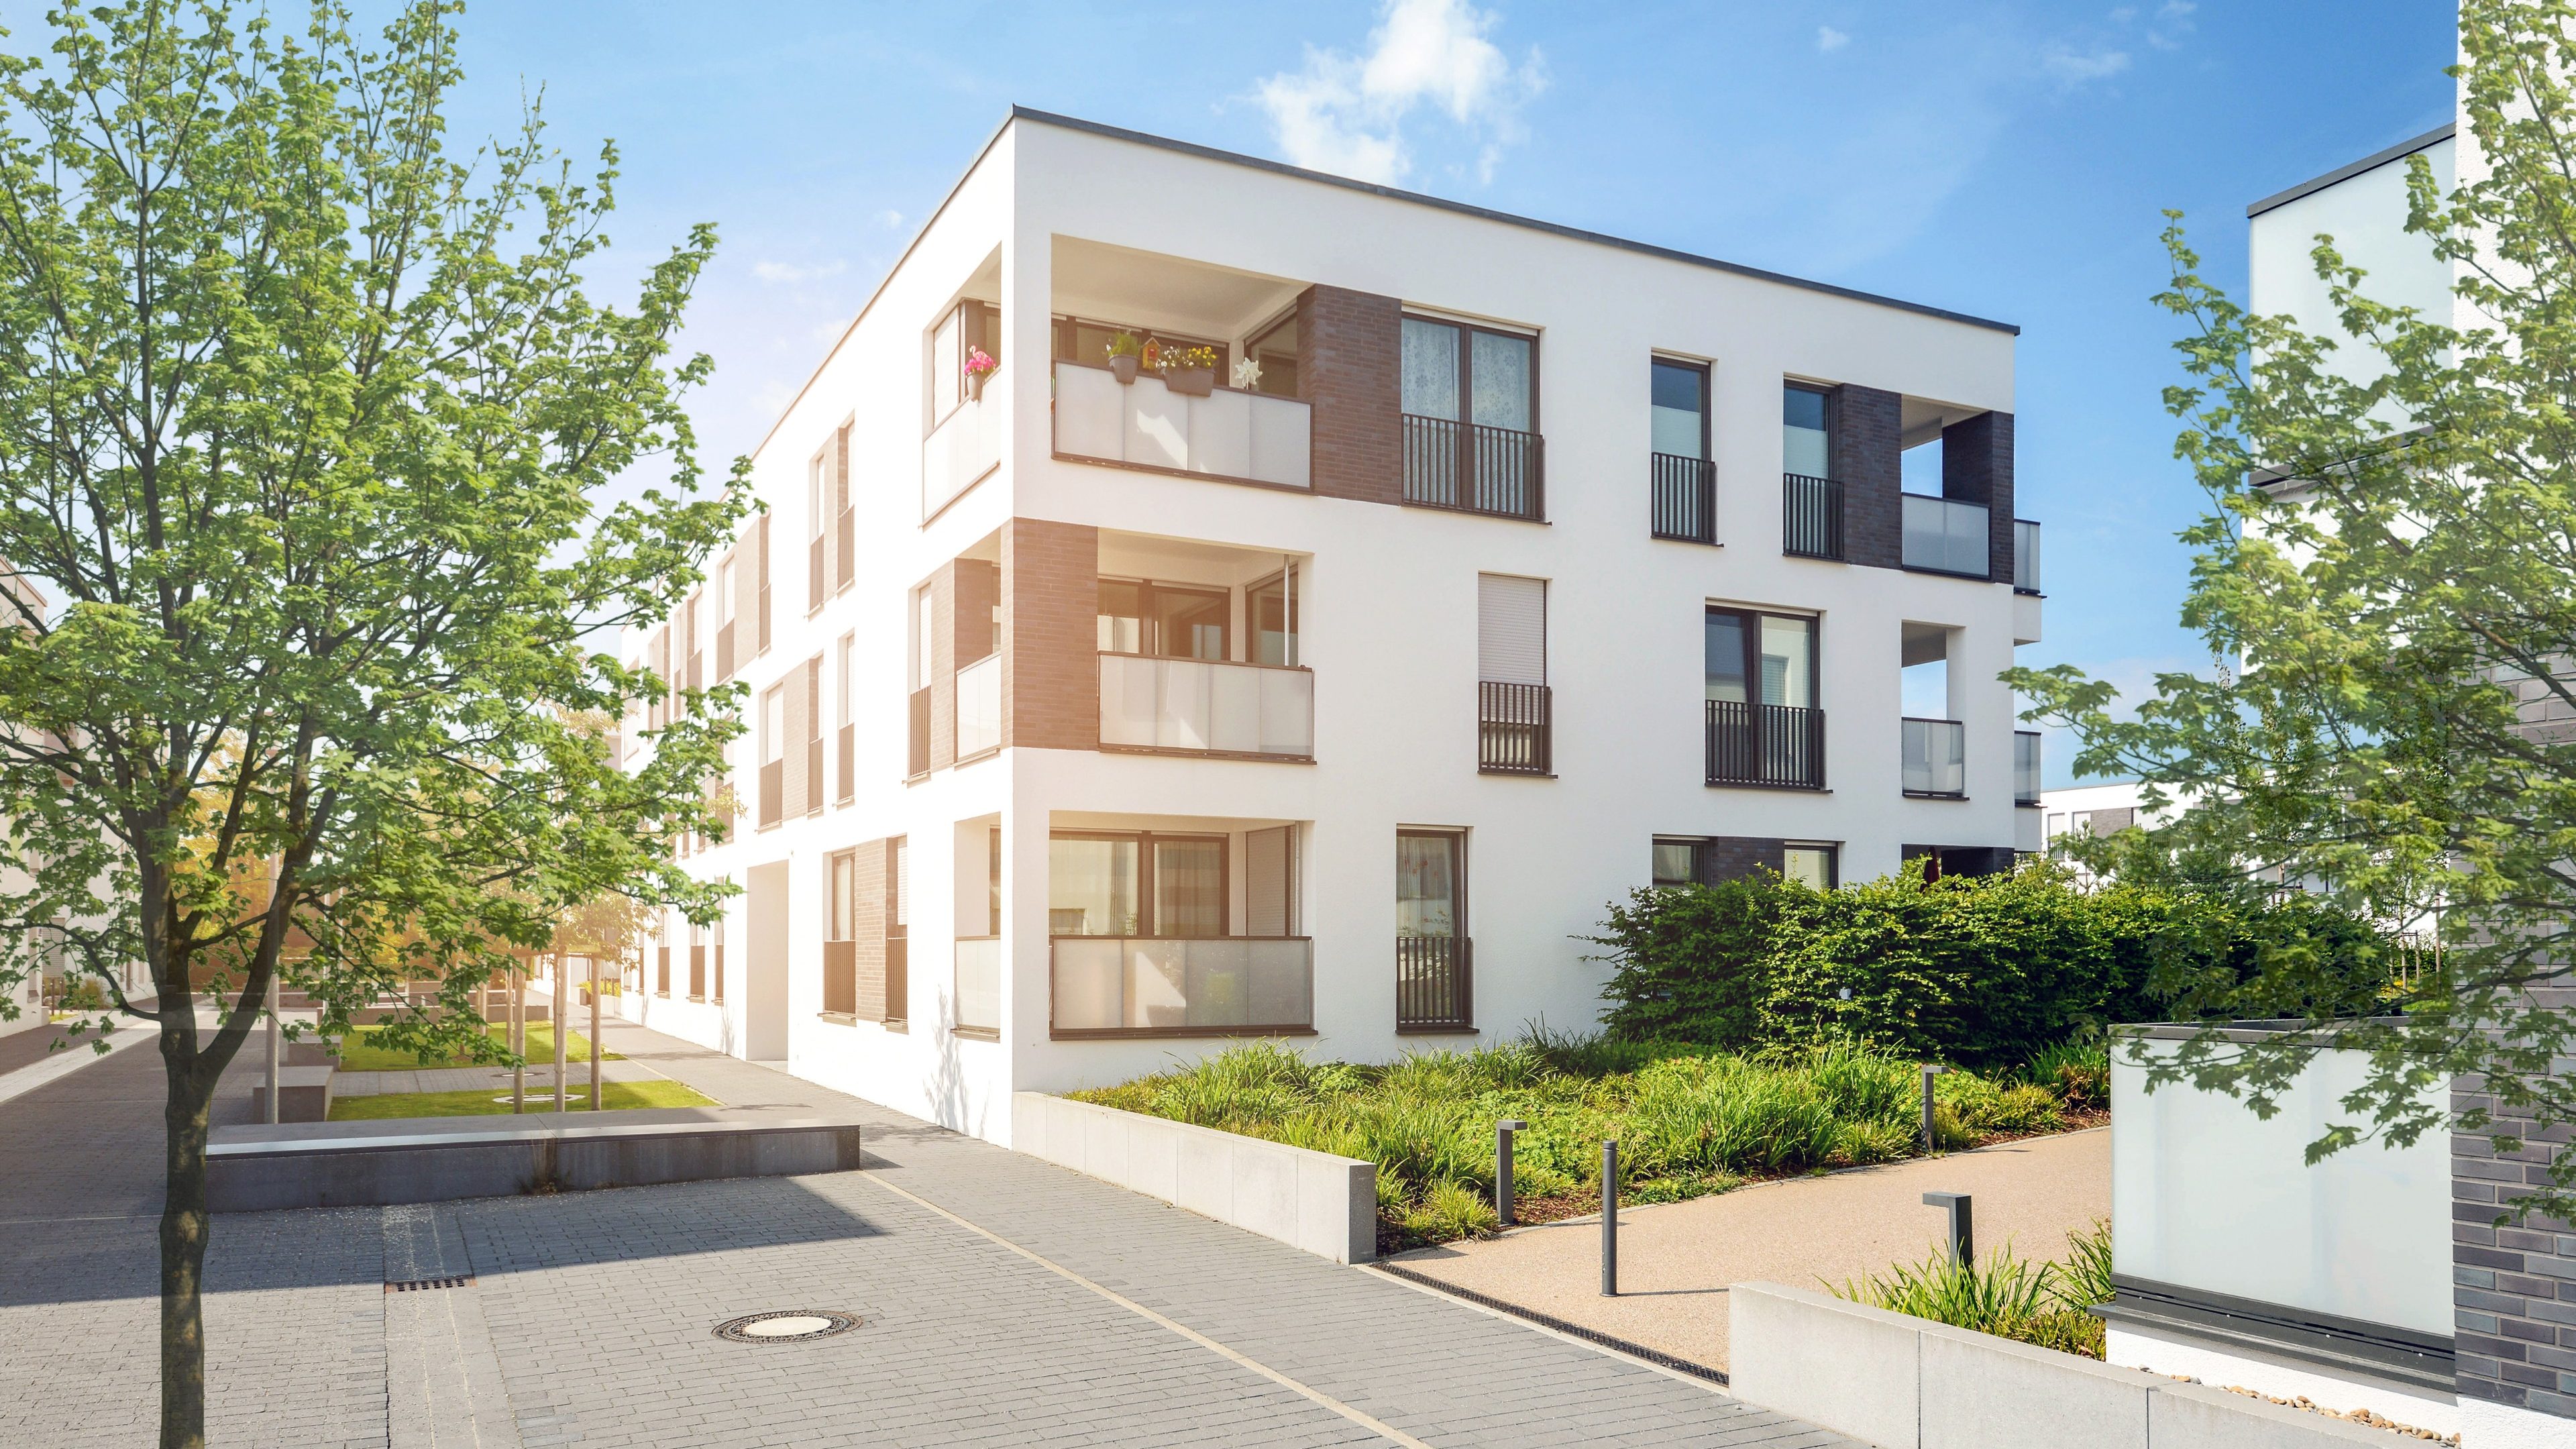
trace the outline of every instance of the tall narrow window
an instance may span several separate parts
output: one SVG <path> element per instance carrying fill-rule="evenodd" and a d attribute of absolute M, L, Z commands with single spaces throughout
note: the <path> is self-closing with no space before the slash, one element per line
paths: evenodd
<path fill-rule="evenodd" d="M 1441 830 L 1399 830 L 1396 843 L 1397 973 L 1397 1025 L 1399 1030 L 1444 1030 L 1472 1025 L 1471 952 L 1467 931 L 1465 836 L 1462 832 Z"/>
<path fill-rule="evenodd" d="M 849 469 L 851 427 L 845 424 L 837 431 L 832 473 L 832 493 L 834 573 L 834 592 L 850 587 L 854 580 L 855 558 L 855 529 Z"/>
<path fill-rule="evenodd" d="M 885 949 L 886 993 L 885 1017 L 890 1024 L 908 1019 L 908 941 L 909 873 L 908 838 L 898 836 L 889 843 L 886 879 Z"/>
<path fill-rule="evenodd" d="M 772 634 L 770 536 L 770 515 L 763 513 L 756 525 L 756 600 L 757 652 L 764 654 L 771 648 Z"/>
<path fill-rule="evenodd" d="M 773 686 L 762 696 L 760 720 L 760 762 L 758 784 L 761 828 L 778 825 L 784 817 L 784 755 L 786 726 L 784 686 Z"/>
<path fill-rule="evenodd" d="M 1655 453 L 1691 459 L 1705 459 L 1708 447 L 1707 370 L 1704 366 L 1656 358 L 1651 363 L 1651 444 Z"/>
<path fill-rule="evenodd" d="M 912 626 L 908 650 L 909 660 L 907 777 L 920 777 L 930 770 L 931 695 L 930 684 L 934 655 L 934 597 L 929 585 L 914 589 L 911 598 Z"/>
<path fill-rule="evenodd" d="M 1544 517 L 1537 403 L 1538 370 L 1535 338 L 1526 335 L 1419 317 L 1407 317 L 1401 322 L 1399 372 L 1404 498 L 1409 503 L 1535 520 Z"/>
<path fill-rule="evenodd" d="M 1293 398 L 1302 396 L 1299 368 L 1299 325 L 1294 311 L 1256 338 L 1248 346 L 1248 354 L 1260 368 L 1255 388 L 1265 394 Z"/>
<path fill-rule="evenodd" d="M 854 634 L 844 634 L 837 642 L 837 673 L 835 695 L 834 720 L 836 737 L 837 803 L 846 805 L 854 799 L 855 728 L 852 712 L 854 653 Z"/>
<path fill-rule="evenodd" d="M 827 451 L 810 461 L 807 517 L 809 529 L 809 612 L 820 608 L 826 596 L 826 563 L 828 515 L 831 483 L 831 459 Z"/>
<path fill-rule="evenodd" d="M 1245 837 L 1245 934 L 1257 937 L 1282 937 L 1298 935 L 1297 829 L 1291 825 L 1248 831 Z"/>
<path fill-rule="evenodd" d="M 1827 395 L 1821 390 L 1789 384 L 1784 389 L 1784 473 L 1821 479 L 1833 477 L 1827 420 Z"/>
<path fill-rule="evenodd" d="M 858 1011 L 856 968 L 857 892 L 857 852 L 844 850 L 827 857 L 826 866 L 822 1012 L 828 1016 L 855 1017 Z"/>
<path fill-rule="evenodd" d="M 1708 370 L 1705 366 L 1655 358 L 1651 362 L 1650 423 L 1651 532 L 1655 537 L 1714 544 L 1714 470 L 1709 458 Z"/>
<path fill-rule="evenodd" d="M 715 677 L 719 683 L 730 680 L 738 666 L 736 622 L 738 596 L 736 561 L 729 553 L 720 565 L 718 573 Z"/>
<path fill-rule="evenodd" d="M 1817 622 L 1814 618 L 1712 607 L 1705 611 L 1704 650 L 1707 780 L 1713 784 L 1747 784 L 1814 789 L 1824 785 L 1824 718 L 1817 699 Z"/>
<path fill-rule="evenodd" d="M 820 813 L 825 797 L 825 767 L 822 719 L 824 674 L 824 657 L 819 654 L 811 657 L 806 665 L 804 694 L 805 772 L 804 806 L 807 813 Z"/>
<path fill-rule="evenodd" d="M 1479 574 L 1479 770 L 1490 772 L 1544 775 L 1552 772 L 1552 699 L 1546 678 L 1546 581 L 1509 575 Z"/>
<path fill-rule="evenodd" d="M 1002 931 L 1003 832 L 999 825 L 988 829 L 988 892 L 987 935 L 999 937 Z"/>
<path fill-rule="evenodd" d="M 971 395 L 970 382 L 963 366 L 978 348 L 998 361 L 1000 354 L 998 309 L 985 302 L 962 301 L 936 324 L 930 340 L 932 423 L 934 428 Z"/>

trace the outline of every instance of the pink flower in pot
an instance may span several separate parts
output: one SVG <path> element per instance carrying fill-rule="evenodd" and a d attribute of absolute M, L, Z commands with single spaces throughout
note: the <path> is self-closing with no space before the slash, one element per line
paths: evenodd
<path fill-rule="evenodd" d="M 997 360 L 979 347 L 970 349 L 962 367 L 971 396 L 979 402 L 987 380 L 998 368 Z"/>

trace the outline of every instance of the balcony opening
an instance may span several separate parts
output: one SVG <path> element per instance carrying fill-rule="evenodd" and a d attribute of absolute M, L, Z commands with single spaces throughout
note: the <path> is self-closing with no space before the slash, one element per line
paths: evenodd
<path fill-rule="evenodd" d="M 1300 635 L 1307 562 L 1298 556 L 1104 531 L 1100 536 L 1095 627 L 1099 674 L 1099 744 L 1106 749 L 1308 761 L 1313 753 L 1313 683 Z"/>
<path fill-rule="evenodd" d="M 1833 457 L 1831 395 L 1822 388 L 1789 382 L 1783 389 L 1783 553 L 1794 556 L 1836 561 L 1845 557 L 1844 489 L 1835 472 L 1837 460 Z"/>
<path fill-rule="evenodd" d="M 1544 519 L 1543 462 L 1538 416 L 1538 340 L 1530 334 L 1408 315 L 1401 322 L 1400 396 L 1405 503 L 1537 521 Z"/>
<path fill-rule="evenodd" d="M 1552 776 L 1552 696 L 1547 680 L 1546 580 L 1499 574 L 1479 574 L 1479 771 L 1487 773 Z"/>
<path fill-rule="evenodd" d="M 1303 489 L 1310 484 L 1310 409 L 1301 392 L 1295 308 L 1304 284 L 1180 258 L 1058 237 L 1052 249 L 1051 370 L 1054 387 L 1053 452 L 1063 459 Z"/>
<path fill-rule="evenodd" d="M 1965 799 L 1965 736 L 1960 697 L 1961 681 L 1949 665 L 1960 631 L 1937 625 L 1909 622 L 1903 625 L 1900 740 L 1902 790 L 1910 798 Z"/>
<path fill-rule="evenodd" d="M 1712 544 L 1716 542 L 1714 477 L 1709 420 L 1709 370 L 1706 365 L 1655 357 L 1650 364 L 1650 532 L 1657 538 Z"/>
<path fill-rule="evenodd" d="M 1704 612 L 1705 780 L 1709 784 L 1822 790 L 1825 784 L 1825 717 L 1817 696 L 1819 621 L 1813 617 L 1710 605 Z"/>
<path fill-rule="evenodd" d="M 998 248 L 985 257 L 957 294 L 925 323 L 922 340 L 924 433 L 922 518 L 934 516 L 999 466 L 1005 403 L 992 389 L 1002 378 L 1001 266 Z"/>
<path fill-rule="evenodd" d="M 1058 813 L 1050 831 L 1048 892 L 1052 1035 L 1059 1039 L 1300 1034 L 1312 1032 L 1311 944 L 1302 934 L 1302 830 L 1296 822 L 1124 816 Z"/>
<path fill-rule="evenodd" d="M 1994 578 L 1994 505 L 2010 502 L 2009 420 L 1985 411 L 1908 395 L 1902 401 L 1900 419 L 1901 541 L 1900 564 L 1907 569 L 1981 579 Z"/>

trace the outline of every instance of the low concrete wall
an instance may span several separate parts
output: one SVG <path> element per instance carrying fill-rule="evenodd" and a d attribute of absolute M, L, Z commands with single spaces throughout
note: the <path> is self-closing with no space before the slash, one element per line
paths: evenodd
<path fill-rule="evenodd" d="M 853 1170 L 863 1166 L 860 1129 L 856 1123 L 821 1121 L 740 1123 L 703 1122 L 537 1126 L 473 1130 L 407 1130 L 404 1123 L 369 1124 L 386 1130 L 368 1135 L 340 1134 L 213 1142 L 207 1152 L 209 1207 L 216 1212 L 413 1203 L 522 1194 L 546 1185 L 560 1190 Z"/>
<path fill-rule="evenodd" d="M 1365 1262 L 1376 1258 L 1376 1164 L 1038 1093 L 1018 1092 L 1013 1099 L 1013 1147 L 1024 1152 L 1341 1263 Z"/>
<path fill-rule="evenodd" d="M 2072 1444 L 2112 1449 L 2332 1449 L 2336 1446 L 2392 1444 L 2386 1432 L 2228 1392 L 2097 1362 L 1775 1284 L 1741 1282 L 1730 1287 L 1730 1391 L 1739 1398 L 1890 1449 L 2061 1449 Z"/>

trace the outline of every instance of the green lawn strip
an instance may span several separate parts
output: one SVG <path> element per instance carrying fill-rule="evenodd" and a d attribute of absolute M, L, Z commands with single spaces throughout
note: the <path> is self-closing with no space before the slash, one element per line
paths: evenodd
<path fill-rule="evenodd" d="M 469 1066 L 478 1064 L 463 1057 L 439 1061 L 423 1061 L 409 1052 L 376 1046 L 371 1038 L 380 1028 L 362 1024 L 341 1043 L 340 1069 L 346 1071 L 396 1071 Z M 550 1064 L 553 1056 L 552 1023 L 532 1022 L 527 1025 L 526 1057 L 531 1065 Z M 566 1043 L 568 1062 L 587 1062 L 590 1042 L 579 1030 L 569 1032 Z M 495 1023 L 486 1029 L 494 1044 L 507 1048 L 508 1027 Z M 622 1054 L 603 1051 L 602 1061 L 625 1060 Z"/>
<path fill-rule="evenodd" d="M 1389 1245 L 1451 1241 L 1493 1230 L 1493 1124 L 1512 1117 L 1529 1124 L 1516 1135 L 1514 1195 L 1524 1222 L 1590 1212 L 1599 1195 L 1601 1141 L 1620 1141 L 1623 1202 L 1673 1201 L 1726 1190 L 1745 1181 L 1905 1159 L 1919 1154 L 1920 1063 L 1843 1045 L 1748 1058 L 1701 1046 L 1542 1039 L 1473 1050 L 1416 1053 L 1384 1067 L 1310 1060 L 1275 1042 L 1245 1042 L 1179 1070 L 1069 1095 L 1081 1100 L 1375 1162 L 1383 1240 Z M 2091 1123 L 2108 1083 L 2098 1047 L 2084 1071 L 2059 1068 L 2041 1083 L 1953 1070 L 1936 1079 L 1936 1134 L 1944 1150 Z"/>
<path fill-rule="evenodd" d="M 374 1094 L 334 1098 L 329 1119 L 333 1122 L 486 1115 L 512 1115 L 507 1091 L 488 1088 L 465 1091 Z M 602 1085 L 603 1110 L 715 1106 L 722 1105 L 677 1081 L 659 1079 L 634 1082 L 607 1082 Z M 554 1094 L 550 1082 L 541 1090 L 531 1081 L 524 1096 L 528 1111 L 551 1111 Z M 569 1110 L 588 1111 L 587 1083 L 567 1088 Z"/>

